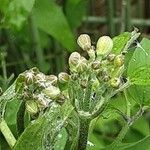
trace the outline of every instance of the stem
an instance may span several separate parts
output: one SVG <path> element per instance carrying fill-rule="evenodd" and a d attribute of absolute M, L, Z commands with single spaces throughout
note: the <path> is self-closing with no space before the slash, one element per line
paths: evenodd
<path fill-rule="evenodd" d="M 86 150 L 87 143 L 88 137 L 88 132 L 89 128 L 90 120 L 85 119 L 81 118 L 80 119 L 80 123 L 79 134 L 78 149 L 79 150 Z"/>
<path fill-rule="evenodd" d="M 118 135 L 116 139 L 115 138 L 114 142 L 112 142 L 108 147 L 107 145 L 106 150 L 115 150 L 117 147 L 121 142 L 125 136 L 129 128 L 129 125 L 126 123 L 125 123 Z"/>
<path fill-rule="evenodd" d="M 10 147 L 13 148 L 16 142 L 16 140 L 12 133 L 7 125 L 7 124 L 3 118 L 0 122 L 0 130 L 4 136 Z"/>
<path fill-rule="evenodd" d="M 130 101 L 128 99 L 127 95 L 127 91 L 125 89 L 124 92 L 126 103 L 126 113 L 129 118 L 131 114 L 131 112 L 130 108 L 131 106 Z"/>

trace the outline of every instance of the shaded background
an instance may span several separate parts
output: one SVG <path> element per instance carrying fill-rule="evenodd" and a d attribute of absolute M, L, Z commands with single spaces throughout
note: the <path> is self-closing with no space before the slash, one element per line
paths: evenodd
<path fill-rule="evenodd" d="M 0 79 L 3 90 L 8 86 L 9 81 L 13 78 L 12 73 L 16 76 L 27 69 L 36 66 L 43 72 L 47 74 L 57 74 L 61 71 L 67 70 L 67 59 L 71 51 L 80 50 L 76 43 L 77 36 L 82 33 L 87 33 L 91 36 L 93 45 L 95 44 L 98 38 L 103 35 L 109 35 L 113 37 L 123 31 L 131 31 L 134 26 L 139 28 L 142 34 L 149 37 L 150 33 L 150 0 L 29 0 L 12 0 L 11 2 L 8 0 L 0 0 L 0 39 L 1 62 L 0 69 Z M 11 79 L 7 79 L 11 76 Z"/>

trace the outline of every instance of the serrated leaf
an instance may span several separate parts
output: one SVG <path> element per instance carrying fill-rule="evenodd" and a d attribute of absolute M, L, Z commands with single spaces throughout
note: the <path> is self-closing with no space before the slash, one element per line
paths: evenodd
<path fill-rule="evenodd" d="M 128 67 L 128 71 L 127 73 L 130 79 L 133 80 L 134 85 L 135 84 L 142 85 L 150 85 L 150 67 L 149 69 L 150 65 L 150 40 L 149 40 L 145 38 L 143 38 L 143 40 L 141 42 L 139 47 L 137 47 L 129 63 Z"/>
<path fill-rule="evenodd" d="M 120 35 L 113 38 L 113 47 L 112 52 L 116 54 L 119 54 L 125 46 L 129 40 L 131 36 L 131 33 L 127 32 L 125 32 L 121 34 Z"/>
<path fill-rule="evenodd" d="M 143 39 L 140 44 L 140 47 L 136 48 L 132 57 L 130 61 L 128 66 L 127 75 L 130 79 L 134 85 L 131 86 L 128 90 L 129 95 L 134 99 L 137 103 L 145 105 L 149 105 L 150 103 L 149 99 L 150 95 L 150 68 L 149 70 L 150 62 L 150 40 L 143 38 Z"/>
<path fill-rule="evenodd" d="M 35 18 L 35 22 L 38 27 L 45 32 L 53 37 L 57 40 L 69 51 L 73 51 L 75 48 L 75 42 L 74 37 L 71 31 L 67 21 L 64 15 L 62 10 L 54 1 L 44 0 L 37 0 L 35 4 L 35 6 L 33 10 L 33 17 Z"/>

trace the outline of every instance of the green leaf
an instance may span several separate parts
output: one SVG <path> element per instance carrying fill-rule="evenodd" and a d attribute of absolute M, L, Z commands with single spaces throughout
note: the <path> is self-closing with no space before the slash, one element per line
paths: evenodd
<path fill-rule="evenodd" d="M 127 32 L 125 32 L 121 34 L 120 35 L 113 38 L 113 50 L 112 48 L 113 53 L 118 54 L 121 52 L 129 40 L 131 36 L 131 33 Z"/>
<path fill-rule="evenodd" d="M 137 142 L 125 144 L 123 144 L 115 149 L 122 150 L 149 150 L 150 148 L 150 136 L 148 136 L 143 139 Z"/>
<path fill-rule="evenodd" d="M 128 89 L 128 92 L 131 97 L 137 102 L 140 104 L 147 105 L 149 105 L 150 104 L 149 100 L 150 94 L 150 68 L 149 70 L 150 62 L 150 40 L 149 40 L 145 38 L 141 41 L 140 45 L 142 45 L 136 49 L 130 61 L 128 66 L 127 75 L 130 79 L 133 85 Z"/>
<path fill-rule="evenodd" d="M 150 40 L 149 40 L 145 38 L 144 37 L 140 44 L 140 47 L 137 47 L 129 63 L 128 68 L 128 75 L 131 80 L 132 80 L 133 84 L 142 85 L 150 85 L 150 68 L 149 70 L 150 64 Z"/>
<path fill-rule="evenodd" d="M 83 18 L 86 14 L 87 8 L 88 0 L 67 0 L 65 6 L 65 10 L 66 16 L 70 26 L 71 26 L 72 29 L 74 29 L 80 26 L 83 20 Z"/>
<path fill-rule="evenodd" d="M 65 123 L 73 109 L 73 107 L 67 102 L 60 106 L 54 102 L 47 112 L 29 125 L 25 130 L 18 140 L 14 148 L 14 150 L 28 150 L 26 149 L 35 150 L 43 150 L 46 146 L 48 149 L 52 149 L 53 148 L 55 143 L 57 140 L 57 136 L 60 132 Z"/>
<path fill-rule="evenodd" d="M 2 94 L 4 95 L 0 96 L 0 118 L 3 117 L 5 110 L 6 103 L 11 100 L 15 98 L 16 94 L 15 89 L 15 82 Z"/>
<path fill-rule="evenodd" d="M 35 4 L 35 6 L 33 10 L 33 15 L 35 18 L 35 22 L 39 28 L 56 39 L 57 40 L 69 51 L 73 51 L 75 48 L 75 42 L 74 37 L 69 26 L 67 21 L 64 15 L 62 10 L 54 1 L 44 0 L 37 0 Z"/>
<path fill-rule="evenodd" d="M 9 4 L 6 11 L 5 10 L 4 18 L 2 23 L 6 26 L 10 27 L 13 26 L 17 28 L 20 28 L 27 18 L 33 7 L 35 0 L 11 0 L 13 1 L 9 2 Z"/>

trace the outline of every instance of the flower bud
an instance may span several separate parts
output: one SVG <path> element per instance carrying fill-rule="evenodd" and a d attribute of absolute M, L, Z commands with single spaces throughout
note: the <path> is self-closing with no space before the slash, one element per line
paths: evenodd
<path fill-rule="evenodd" d="M 78 64 L 79 64 L 79 59 L 80 61 L 81 56 L 78 52 L 74 52 L 70 55 L 69 60 L 69 64 L 71 72 L 72 71 L 76 71 L 76 69 L 75 69 Z"/>
<path fill-rule="evenodd" d="M 85 34 L 82 34 L 78 37 L 77 41 L 78 45 L 84 50 L 86 51 L 90 49 L 91 47 L 91 40 L 89 35 Z"/>
<path fill-rule="evenodd" d="M 114 60 L 114 66 L 119 67 L 121 67 L 124 63 L 124 56 L 122 55 L 117 55 Z"/>
<path fill-rule="evenodd" d="M 115 58 L 116 55 L 114 54 L 109 54 L 107 58 L 108 61 L 112 62 Z"/>
<path fill-rule="evenodd" d="M 67 73 L 63 72 L 61 72 L 60 74 L 59 72 L 58 78 L 59 82 L 63 84 L 63 83 L 67 83 L 68 82 L 70 77 L 69 76 Z"/>
<path fill-rule="evenodd" d="M 106 55 L 110 53 L 113 47 L 113 43 L 112 39 L 108 36 L 103 36 L 99 38 L 97 44 L 96 53 L 97 51 L 97 56 Z"/>
<path fill-rule="evenodd" d="M 92 62 L 92 68 L 96 70 L 97 69 L 99 69 L 101 65 L 101 62 L 98 60 L 96 60 Z"/>
<path fill-rule="evenodd" d="M 119 87 L 119 86 L 121 82 L 120 78 L 112 78 L 110 81 L 110 85 L 115 88 Z"/>
<path fill-rule="evenodd" d="M 59 88 L 52 85 L 42 91 L 45 95 L 53 99 L 56 99 L 60 94 L 60 89 Z"/>
<path fill-rule="evenodd" d="M 48 75 L 47 77 L 46 75 L 46 80 L 52 84 L 53 85 L 57 85 L 58 78 L 56 77 L 58 76 L 52 75 Z"/>
<path fill-rule="evenodd" d="M 79 64 L 77 66 L 77 72 L 80 73 L 86 70 L 87 68 L 87 60 L 83 57 L 81 57 L 80 61 L 79 59 Z"/>
<path fill-rule="evenodd" d="M 28 100 L 27 102 L 26 100 L 26 109 L 29 113 L 33 115 L 37 113 L 38 111 L 38 106 L 36 102 L 32 100 Z"/>

